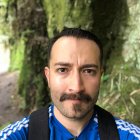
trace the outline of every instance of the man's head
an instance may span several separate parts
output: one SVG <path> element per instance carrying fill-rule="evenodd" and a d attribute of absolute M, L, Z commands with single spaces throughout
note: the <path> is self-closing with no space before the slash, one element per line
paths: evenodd
<path fill-rule="evenodd" d="M 49 65 L 48 67 L 45 67 L 45 74 L 47 78 L 52 100 L 55 106 L 55 112 L 54 112 L 56 116 L 64 116 L 71 119 L 82 119 L 86 116 L 93 111 L 93 107 L 97 100 L 100 85 L 100 81 L 102 72 L 102 50 L 100 42 L 95 35 L 89 32 L 79 29 L 71 28 L 62 31 L 59 35 L 52 40 L 50 48 Z"/>
<path fill-rule="evenodd" d="M 55 36 L 49 41 L 48 48 L 48 64 L 49 66 L 49 62 L 51 58 L 51 52 L 53 45 L 59 38 L 64 37 L 70 37 L 70 36 L 74 37 L 78 39 L 78 38 L 91 40 L 95 42 L 99 48 L 100 50 L 100 61 L 102 66 L 103 60 L 103 49 L 102 44 L 98 37 L 94 34 L 88 31 L 80 29 L 81 28 L 65 28 L 61 31 L 63 32 L 61 32 Z"/>

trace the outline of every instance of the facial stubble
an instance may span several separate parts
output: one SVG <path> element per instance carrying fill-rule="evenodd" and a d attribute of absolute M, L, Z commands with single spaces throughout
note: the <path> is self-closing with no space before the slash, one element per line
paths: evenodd
<path fill-rule="evenodd" d="M 62 115 L 70 119 L 77 120 L 81 120 L 88 114 L 92 111 L 93 113 L 93 108 L 96 101 L 95 102 L 95 97 L 93 100 L 88 94 L 84 93 L 75 93 L 67 94 L 69 93 L 64 93 L 60 96 L 59 103 L 59 104 L 58 104 L 54 102 L 54 103 L 56 107 Z M 78 101 L 80 102 L 76 103 L 71 102 L 70 107 L 71 105 L 71 110 L 68 106 L 70 104 L 67 104 L 67 107 L 63 104 L 67 101 L 69 101 L 70 100 L 80 100 Z M 62 105 L 59 105 L 60 103 Z M 72 113 L 70 111 L 72 110 Z M 71 114 L 73 113 L 74 111 L 74 114 Z"/>

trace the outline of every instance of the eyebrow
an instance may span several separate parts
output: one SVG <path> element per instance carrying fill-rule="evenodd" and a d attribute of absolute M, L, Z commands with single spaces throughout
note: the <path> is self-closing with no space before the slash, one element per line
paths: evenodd
<path fill-rule="evenodd" d="M 87 68 L 94 68 L 98 69 L 98 65 L 94 64 L 85 64 L 81 66 L 80 69 Z M 69 67 L 73 65 L 71 63 L 63 62 L 58 62 L 54 64 L 56 65 L 54 66 L 64 66 Z"/>
<path fill-rule="evenodd" d="M 72 64 L 65 62 L 58 62 L 53 65 L 57 66 L 72 66 Z"/>
<path fill-rule="evenodd" d="M 94 68 L 98 69 L 98 65 L 94 64 L 85 64 L 81 66 L 81 69 L 86 68 Z"/>

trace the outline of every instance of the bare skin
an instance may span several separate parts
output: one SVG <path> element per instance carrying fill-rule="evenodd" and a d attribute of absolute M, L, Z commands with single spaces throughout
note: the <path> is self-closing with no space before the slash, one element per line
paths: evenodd
<path fill-rule="evenodd" d="M 100 82 L 102 71 L 100 63 L 100 50 L 95 42 L 87 39 L 79 39 L 72 37 L 61 37 L 54 43 L 51 54 L 50 63 L 49 67 L 45 67 L 45 74 L 47 78 L 52 100 L 55 106 L 54 109 L 54 114 L 60 123 L 71 132 L 74 136 L 78 136 L 80 134 L 84 127 L 89 121 L 93 113 L 93 107 L 97 100 L 100 86 Z"/>

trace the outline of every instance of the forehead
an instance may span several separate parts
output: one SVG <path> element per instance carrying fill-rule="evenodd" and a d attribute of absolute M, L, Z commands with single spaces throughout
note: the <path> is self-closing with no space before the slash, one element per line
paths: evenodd
<path fill-rule="evenodd" d="M 63 36 L 65 37 L 61 37 L 57 40 L 56 41 L 53 45 L 52 48 L 52 52 L 55 51 L 57 51 L 57 49 L 62 49 L 73 48 L 70 46 L 74 45 L 78 45 L 78 49 L 82 49 L 79 47 L 82 46 L 80 47 L 84 46 L 83 49 L 85 50 L 90 47 L 91 47 L 91 49 L 92 51 L 92 48 L 97 47 L 96 50 L 97 48 L 100 52 L 99 47 L 95 41 L 84 38 L 80 38 L 69 36 Z"/>
<path fill-rule="evenodd" d="M 63 59 L 63 61 L 68 59 L 70 60 L 71 58 L 71 60 L 77 57 L 77 59 L 81 58 L 86 59 L 84 58 L 89 59 L 93 59 L 98 58 L 99 60 L 100 51 L 98 45 L 93 41 L 88 39 L 72 37 L 62 37 L 60 38 L 56 41 L 52 47 L 50 60 L 54 60 L 54 58 L 56 62 L 59 58 Z"/>

